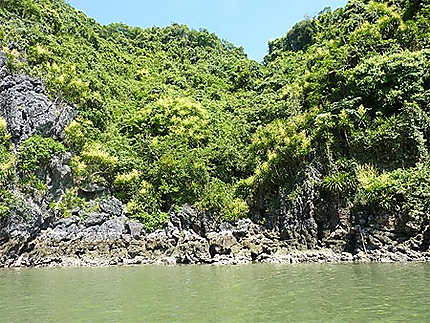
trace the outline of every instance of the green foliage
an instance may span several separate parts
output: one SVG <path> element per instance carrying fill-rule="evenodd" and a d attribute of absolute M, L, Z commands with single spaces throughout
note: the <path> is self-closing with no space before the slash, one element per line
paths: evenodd
<path fill-rule="evenodd" d="M 310 151 L 311 141 L 306 132 L 307 124 L 311 115 L 305 114 L 292 117 L 287 120 L 280 119 L 258 129 L 253 137 L 253 141 L 250 147 L 253 157 L 256 161 L 256 167 L 253 175 L 248 180 L 251 185 L 260 189 L 269 186 L 291 183 L 298 170 L 303 164 Z"/>
<path fill-rule="evenodd" d="M 267 219 L 278 216 L 287 203 L 296 201 L 311 188 L 335 209 L 353 204 L 358 208 L 378 207 L 385 212 L 398 212 L 424 218 L 427 206 L 407 190 L 409 186 L 417 190 L 421 199 L 427 196 L 426 173 L 429 160 L 430 120 L 430 4 L 426 1 L 404 0 L 398 1 L 352 0 L 343 8 L 323 11 L 298 23 L 284 36 L 269 43 L 269 52 L 262 65 L 248 59 L 241 48 L 237 48 L 205 30 L 196 31 L 177 24 L 164 28 L 153 27 L 144 30 L 120 24 L 102 26 L 60 0 L 5 0 L 0 2 L 0 39 L 10 69 L 42 78 L 51 96 L 77 106 L 80 115 L 66 128 L 65 147 L 75 154 L 71 162 L 75 185 L 55 208 L 67 215 L 71 208 L 88 203 L 80 193 L 93 184 L 105 187 L 127 204 L 130 216 L 140 219 L 148 231 L 165 225 L 168 210 L 185 203 L 194 204 L 220 218 L 231 220 L 250 215 Z M 34 136 L 21 145 L 16 156 L 9 142 L 5 123 L 0 118 L 0 180 L 5 193 L 12 189 L 18 168 L 22 181 L 29 181 L 43 189 L 44 182 L 32 181 L 32 177 L 45 167 L 52 156 L 65 150 L 63 145 L 51 139 Z"/>
<path fill-rule="evenodd" d="M 18 150 L 18 168 L 21 173 L 27 178 L 41 170 L 45 169 L 53 156 L 65 152 L 65 147 L 59 142 L 51 138 L 47 138 L 36 135 L 24 141 L 20 146 Z"/>
<path fill-rule="evenodd" d="M 160 229 L 164 227 L 167 223 L 168 219 L 168 214 L 164 212 L 155 212 L 151 213 L 141 212 L 132 217 L 139 221 L 143 224 L 144 228 L 147 232 L 152 232 L 158 229 Z"/>
<path fill-rule="evenodd" d="M 78 209 L 83 211 L 87 213 L 95 212 L 99 211 L 99 200 L 91 200 L 89 201 L 79 196 L 78 188 L 73 188 L 67 190 L 63 195 L 59 201 L 51 203 L 50 208 L 55 211 L 61 216 L 66 218 L 72 216 L 72 211 Z"/>
<path fill-rule="evenodd" d="M 115 177 L 114 184 L 115 189 L 117 197 L 124 201 L 126 201 L 133 197 L 137 193 L 139 186 L 139 180 L 141 176 L 140 172 L 135 169 L 129 172 L 123 174 L 119 174 Z"/>
<path fill-rule="evenodd" d="M 313 44 L 315 35 L 317 31 L 316 28 L 315 20 L 311 19 L 307 19 L 298 23 L 288 32 L 286 36 L 276 40 L 269 42 L 269 58 L 277 52 L 275 51 L 298 51 L 305 50 Z"/>
<path fill-rule="evenodd" d="M 96 142 L 92 142 L 85 145 L 80 155 L 74 157 L 71 163 L 72 169 L 74 173 L 76 183 L 80 185 L 92 184 L 105 185 L 109 185 L 112 181 L 115 175 L 118 162 L 118 158 L 109 154 L 101 144 Z"/>
<path fill-rule="evenodd" d="M 366 180 L 362 180 L 357 198 L 361 204 L 372 208 L 377 211 L 381 209 L 386 212 L 403 215 L 405 222 L 411 221 L 416 228 L 419 228 L 424 220 L 429 218 L 430 202 L 429 204 L 430 190 L 430 168 L 428 163 L 424 164 L 418 164 L 416 167 L 407 169 L 400 169 L 390 172 L 385 172 L 377 176 L 373 170 L 367 173 Z"/>
<path fill-rule="evenodd" d="M 194 101 L 188 98 L 163 98 L 137 111 L 137 113 L 131 116 L 131 120 L 127 121 L 126 130 L 128 136 L 135 136 L 144 133 L 149 133 L 152 137 L 163 136 L 170 136 L 183 138 L 188 141 L 191 146 L 195 146 L 202 142 L 207 136 L 208 112 L 202 107 L 200 103 Z"/>
<path fill-rule="evenodd" d="M 7 131 L 7 126 L 6 121 L 2 118 L 0 118 L 0 218 L 8 215 L 10 211 L 17 203 L 17 199 L 15 195 L 12 191 L 16 176 L 15 171 L 16 162 L 16 158 L 12 151 L 12 146 L 9 141 L 10 137 Z"/>
<path fill-rule="evenodd" d="M 14 193 L 9 190 L 4 189 L 0 187 L 0 218 L 8 216 L 10 214 L 10 210 L 14 208 L 19 203 L 18 199 Z"/>
<path fill-rule="evenodd" d="M 127 204 L 128 211 L 132 217 L 142 222 L 142 223 L 147 231 L 153 231 L 162 227 L 167 223 L 168 216 L 166 212 L 159 211 L 161 210 L 160 201 L 160 193 L 156 191 L 154 187 L 149 183 L 145 181 L 142 181 L 139 186 L 139 190 L 132 200 Z"/>
<path fill-rule="evenodd" d="M 65 130 L 66 135 L 65 142 L 68 148 L 76 152 L 80 152 L 84 147 L 86 143 L 90 138 L 91 132 L 94 132 L 94 128 L 92 122 L 88 120 L 81 120 L 79 117 L 77 120 L 73 120 Z"/>
<path fill-rule="evenodd" d="M 248 210 L 248 206 L 245 201 L 235 196 L 235 188 L 218 180 L 215 180 L 207 185 L 206 189 L 203 193 L 202 201 L 197 204 L 202 210 L 210 212 L 213 215 L 228 221 L 234 221 L 247 216 Z"/>
<path fill-rule="evenodd" d="M 0 188 L 4 188 L 4 187 L 8 186 L 13 179 L 15 173 L 15 169 L 16 159 L 14 155 L 11 150 L 11 146 L 9 142 L 10 136 L 7 131 L 7 125 L 4 119 L 0 118 Z"/>
<path fill-rule="evenodd" d="M 341 172 L 337 172 L 333 174 L 326 176 L 322 181 L 322 187 L 332 193 L 338 195 L 347 194 L 347 192 L 355 187 L 355 178 L 352 173 Z"/>

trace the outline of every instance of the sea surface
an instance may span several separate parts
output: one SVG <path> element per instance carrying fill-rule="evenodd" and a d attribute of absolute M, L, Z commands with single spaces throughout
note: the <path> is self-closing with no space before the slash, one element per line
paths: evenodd
<path fill-rule="evenodd" d="M 47 269 L 0 270 L 0 322 L 430 322 L 430 264 L 366 264 L 362 265 L 256 265 L 234 266 L 177 266 L 173 267 L 153 266 L 118 268 Z"/>

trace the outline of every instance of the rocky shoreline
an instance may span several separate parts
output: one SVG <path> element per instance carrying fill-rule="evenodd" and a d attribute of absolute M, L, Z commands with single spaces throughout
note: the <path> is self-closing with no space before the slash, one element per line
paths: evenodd
<path fill-rule="evenodd" d="M 59 267 L 104 266 L 155 264 L 169 265 L 190 264 L 236 265 L 240 264 L 257 263 L 291 264 L 298 263 L 342 263 L 365 262 L 421 262 L 430 261 L 430 251 L 414 251 L 410 245 L 403 243 L 385 245 L 380 248 L 372 248 L 367 238 L 368 249 L 354 252 L 335 250 L 322 245 L 314 249 L 299 249 L 293 246 L 290 241 L 282 240 L 276 231 L 267 229 L 247 219 L 240 220 L 235 223 L 218 223 L 207 216 L 200 214 L 193 206 L 186 205 L 177 212 L 171 213 L 169 222 L 165 229 L 147 234 L 140 223 L 126 217 L 121 202 L 112 198 L 100 203 L 100 213 L 94 213 L 83 219 L 76 215 L 58 220 L 35 218 L 25 224 L 19 219 L 8 218 L 2 221 L 0 240 L 0 267 L 7 268 L 32 267 Z"/>
<path fill-rule="evenodd" d="M 120 201 L 112 197 L 112 192 L 104 188 L 90 188 L 87 193 L 93 196 L 94 203 L 99 203 L 97 213 L 87 213 L 82 210 L 74 210 L 71 217 L 63 218 L 50 208 L 51 202 L 58 202 L 72 184 L 72 171 L 68 164 L 72 155 L 70 151 L 52 158 L 43 173 L 37 174 L 47 188 L 44 196 L 29 196 L 14 187 L 13 192 L 19 202 L 6 216 L 0 217 L 0 268 L 22 267 L 96 266 L 154 264 L 217 264 L 224 265 L 260 262 L 285 264 L 298 263 L 389 262 L 417 262 L 430 261 L 430 220 L 426 218 L 415 222 L 399 214 L 375 214 L 370 211 L 353 211 L 347 208 L 330 209 L 317 194 L 313 185 L 306 185 L 295 203 L 288 205 L 282 202 L 279 211 L 261 215 L 256 212 L 249 212 L 252 219 L 243 219 L 233 223 L 218 221 L 189 205 L 185 205 L 179 210 L 170 212 L 168 224 L 164 229 L 153 232 L 145 232 L 142 224 L 129 218 L 126 209 Z M 49 99 L 41 81 L 25 75 L 12 74 L 6 67 L 6 59 L 0 50 L 0 117 L 5 120 L 15 149 L 25 140 L 36 134 L 59 139 L 63 137 L 65 128 L 77 114 L 76 109 Z M 267 220 L 265 225 L 257 224 L 263 220 Z"/>

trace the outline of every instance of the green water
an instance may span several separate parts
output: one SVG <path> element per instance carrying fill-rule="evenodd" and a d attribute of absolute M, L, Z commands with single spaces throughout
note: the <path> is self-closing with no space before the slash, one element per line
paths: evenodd
<path fill-rule="evenodd" d="M 195 266 L 191 267 L 146 267 L 79 269 L 11 270 L 0 271 L 0 322 L 7 322 L 361 322 L 365 321 L 378 322 L 430 322 L 430 264 L 400 265 L 301 265 L 287 266 L 255 265 L 232 267 Z"/>

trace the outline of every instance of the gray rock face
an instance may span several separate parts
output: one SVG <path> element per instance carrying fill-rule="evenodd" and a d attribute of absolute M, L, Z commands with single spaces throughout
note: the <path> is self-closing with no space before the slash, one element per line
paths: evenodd
<path fill-rule="evenodd" d="M 53 200 L 58 200 L 65 193 L 67 189 L 71 188 L 73 185 L 72 171 L 68 163 L 71 161 L 72 154 L 67 152 L 61 155 L 54 156 L 50 163 L 49 167 L 49 171 L 46 179 L 47 185 L 50 189 L 52 195 L 51 198 Z"/>
<path fill-rule="evenodd" d="M 144 231 L 142 223 L 138 222 L 139 221 L 129 220 L 127 226 L 128 224 L 128 230 L 130 231 L 130 235 L 135 239 L 140 239 L 142 232 Z"/>
<path fill-rule="evenodd" d="M 184 230 L 178 242 L 176 253 L 176 257 L 177 263 L 184 264 L 193 264 L 210 263 L 211 257 L 209 251 L 209 244 L 207 240 L 193 232 Z"/>
<path fill-rule="evenodd" d="M 88 216 L 87 219 L 84 220 L 83 224 L 85 227 L 89 227 L 103 224 L 105 222 L 109 219 L 109 214 L 105 213 L 93 213 Z"/>
<path fill-rule="evenodd" d="M 211 216 L 202 214 L 198 212 L 196 208 L 186 203 L 178 212 L 171 212 L 169 220 L 173 227 L 179 228 L 179 231 L 186 230 L 192 230 L 197 233 L 203 236 L 208 232 L 216 230 L 216 225 L 214 220 Z"/>
<path fill-rule="evenodd" d="M 55 138 L 61 138 L 65 128 L 76 115 L 76 110 L 69 106 L 50 101 L 48 97 L 41 81 L 25 75 L 14 75 L 9 73 L 6 67 L 6 59 L 0 51 L 0 116 L 6 120 L 8 126 L 8 130 L 12 137 L 12 141 L 17 145 L 34 134 L 38 134 Z"/>
<path fill-rule="evenodd" d="M 117 240 L 121 239 L 124 233 L 126 233 L 125 223 L 127 220 L 127 218 L 115 218 L 107 221 L 101 225 L 99 231 L 101 240 Z"/>
<path fill-rule="evenodd" d="M 117 199 L 113 197 L 110 197 L 112 198 L 102 200 L 100 203 L 100 210 L 103 212 L 110 214 L 114 216 L 121 216 L 123 213 L 124 207 L 121 202 Z"/>
<path fill-rule="evenodd" d="M 256 224 L 246 218 L 230 224 L 223 223 L 211 230 L 209 226 L 205 228 L 204 221 L 192 218 L 198 214 L 192 207 L 186 206 L 171 218 L 165 229 L 146 234 L 143 229 L 143 225 L 122 215 L 118 216 L 123 208 L 121 202 L 115 199 L 107 199 L 103 204 L 102 212 L 88 215 L 85 220 L 77 216 L 46 223 L 42 220 L 40 211 L 34 213 L 34 219 L 27 224 L 23 224 L 22 219 L 14 218 L 2 222 L 0 229 L 0 267 L 45 266 L 100 266 L 136 264 L 241 264 L 255 262 L 280 263 L 296 263 L 359 262 L 430 261 L 430 226 L 421 233 L 409 240 L 396 242 L 394 233 L 365 228 L 355 237 L 356 252 L 336 252 L 330 248 L 308 249 L 297 249 L 294 244 L 281 238 L 281 233 Z M 193 226 L 189 219 L 195 219 L 199 225 Z"/>
<path fill-rule="evenodd" d="M 227 255 L 232 252 L 232 248 L 238 244 L 237 240 L 231 231 L 223 231 L 219 233 L 215 232 L 208 233 L 208 239 L 210 246 L 210 253 L 213 258 L 216 254 L 222 255 Z"/>
<path fill-rule="evenodd" d="M 42 229 L 44 225 L 43 212 L 39 206 L 31 201 L 22 201 L 22 204 L 17 207 L 9 216 L 0 219 L 0 243 L 2 240 L 17 239 L 23 242 L 27 241 L 38 234 Z"/>

